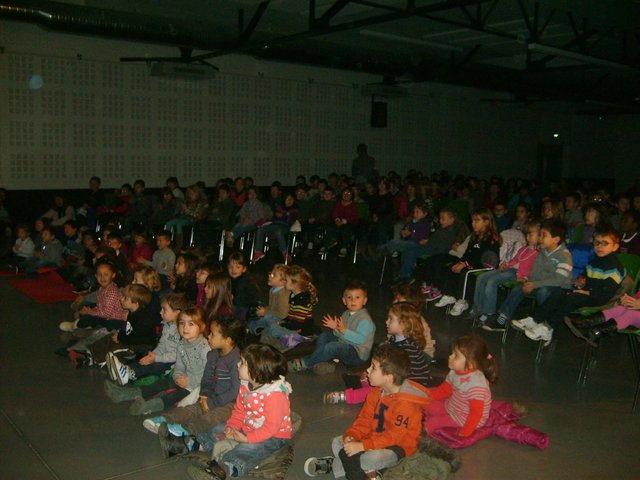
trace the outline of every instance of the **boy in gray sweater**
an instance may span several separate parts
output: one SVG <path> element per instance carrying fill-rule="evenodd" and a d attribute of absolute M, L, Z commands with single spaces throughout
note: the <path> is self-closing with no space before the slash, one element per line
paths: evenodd
<path fill-rule="evenodd" d="M 540 233 L 540 242 L 541 250 L 534 263 L 529 279 L 511 289 L 507 298 L 499 307 L 497 317 L 490 317 L 482 328 L 491 331 L 504 331 L 506 327 L 506 322 L 510 319 L 521 302 L 529 295 L 534 295 L 538 305 L 542 304 L 554 291 L 571 287 L 573 265 L 571 253 L 564 244 L 566 229 L 562 221 L 554 219 L 548 219 L 541 224 Z M 514 328 L 522 329 L 518 322 L 512 321 Z"/>
<path fill-rule="evenodd" d="M 315 350 L 312 354 L 305 357 L 292 360 L 289 364 L 290 371 L 298 371 L 313 368 L 315 373 L 320 374 L 332 373 L 335 369 L 334 359 L 340 360 L 346 365 L 359 365 L 368 362 L 373 344 L 376 327 L 365 307 L 367 300 L 367 290 L 365 284 L 360 281 L 352 281 L 347 286 L 344 291 L 342 300 L 347 309 L 340 317 L 327 315 L 323 319 L 323 326 L 329 328 L 332 332 L 324 332 L 319 336 Z"/>

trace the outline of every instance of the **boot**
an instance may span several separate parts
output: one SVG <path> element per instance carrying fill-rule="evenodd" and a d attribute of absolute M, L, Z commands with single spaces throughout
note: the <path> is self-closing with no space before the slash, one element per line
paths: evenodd
<path fill-rule="evenodd" d="M 461 468 L 461 460 L 453 451 L 453 450 L 428 436 L 423 434 L 419 442 L 419 450 L 431 457 L 440 459 L 448 463 L 451 467 L 451 473 L 454 473 Z"/>
<path fill-rule="evenodd" d="M 606 336 L 616 333 L 618 330 L 617 323 L 612 319 L 598 325 L 592 327 L 588 329 L 586 336 L 589 343 L 593 346 L 598 346 L 600 339 Z"/>
<path fill-rule="evenodd" d="M 582 315 L 572 315 L 565 318 L 565 322 L 569 327 L 569 323 L 567 323 L 567 319 L 569 319 L 571 324 L 577 329 L 582 331 L 586 330 L 591 327 L 606 322 L 606 319 L 601 311 L 598 311 L 593 314 L 584 316 Z M 571 326 L 569 328 L 573 330 Z"/>
<path fill-rule="evenodd" d="M 141 396 L 137 396 L 134 400 L 129 409 L 129 413 L 132 415 L 144 415 L 164 410 L 164 404 L 161 398 L 153 398 L 147 401 Z"/>
<path fill-rule="evenodd" d="M 606 320 L 602 312 L 597 312 L 589 316 L 575 315 L 569 315 L 564 318 L 564 322 L 574 335 L 587 341 L 589 341 L 587 331 L 592 327 L 604 323 Z"/>
<path fill-rule="evenodd" d="M 195 437 L 191 436 L 185 437 L 177 437 L 171 434 L 168 429 L 168 425 L 166 423 L 162 423 L 158 428 L 158 437 L 164 458 L 168 458 L 177 455 L 185 454 L 199 447 L 199 444 L 195 441 Z M 189 446 L 191 443 L 191 449 Z"/>
<path fill-rule="evenodd" d="M 113 382 L 109 380 L 104 380 L 104 390 L 108 397 L 115 403 L 119 403 L 136 399 L 137 397 L 141 397 L 141 391 L 139 388 L 135 388 L 117 385 Z"/>

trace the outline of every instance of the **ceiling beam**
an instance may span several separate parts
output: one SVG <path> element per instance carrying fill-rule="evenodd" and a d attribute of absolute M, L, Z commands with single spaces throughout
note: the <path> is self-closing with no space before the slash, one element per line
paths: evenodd
<path fill-rule="evenodd" d="M 241 26 L 241 30 L 239 33 L 238 42 L 241 44 L 246 44 L 254 32 L 261 19 L 270 3 L 270 0 L 265 0 L 260 3 L 246 28 L 242 29 L 242 24 Z"/>
<path fill-rule="evenodd" d="M 396 21 L 437 12 L 446 11 L 469 5 L 487 2 L 491 0 L 446 0 L 441 2 L 420 7 L 402 9 L 389 13 L 347 22 L 335 25 L 324 25 L 314 22 L 315 26 L 305 31 L 283 36 L 252 44 L 242 44 L 236 43 L 225 48 L 195 56 L 193 60 L 203 60 L 235 53 L 251 53 L 282 44 L 335 33 L 357 29 L 372 25 Z"/>

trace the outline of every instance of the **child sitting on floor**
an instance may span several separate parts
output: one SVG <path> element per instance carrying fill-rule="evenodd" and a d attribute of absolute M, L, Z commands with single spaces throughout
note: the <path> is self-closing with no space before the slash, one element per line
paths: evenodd
<path fill-rule="evenodd" d="M 200 383 L 206 362 L 207 354 L 210 349 L 204 335 L 206 331 L 206 326 L 202 309 L 189 308 L 181 312 L 178 323 L 178 328 L 181 338 L 178 344 L 176 361 L 171 378 L 163 378 L 150 385 L 146 385 L 139 387 L 121 387 L 107 380 L 104 384 L 105 392 L 113 402 L 135 401 L 131 404 L 129 411 L 131 415 L 143 415 L 163 410 L 175 404 L 191 393 Z"/>
<path fill-rule="evenodd" d="M 204 308 L 206 301 L 205 284 L 208 277 L 216 273 L 221 273 L 223 270 L 222 265 L 218 263 L 214 263 L 206 262 L 198 267 L 195 273 L 195 281 L 197 289 L 197 294 L 195 302 L 195 307 Z"/>
<path fill-rule="evenodd" d="M 212 460 L 205 471 L 212 479 L 219 480 L 244 476 L 269 456 L 289 443 L 292 436 L 292 425 L 289 396 L 292 390 L 290 384 L 284 379 L 287 371 L 286 361 L 283 355 L 268 345 L 252 344 L 243 350 L 238 368 L 241 385 L 232 413 L 226 423 L 221 423 L 212 429 L 197 435 L 197 441 L 203 451 L 213 451 Z M 196 444 L 191 444 L 192 450 Z"/>
<path fill-rule="evenodd" d="M 187 406 L 170 409 L 161 416 L 147 419 L 143 423 L 143 427 L 156 434 L 161 424 L 166 423 L 170 436 L 164 435 L 166 441 L 162 442 L 164 457 L 185 452 L 185 442 L 176 438 L 197 434 L 208 430 L 229 418 L 240 387 L 237 364 L 240 360 L 240 346 L 244 338 L 246 329 L 242 322 L 232 316 L 227 316 L 211 321 L 208 339 L 211 350 L 207 355 L 207 361 L 201 381 L 198 403 Z"/>
<path fill-rule="evenodd" d="M 430 390 L 432 401 L 426 413 L 424 424 L 428 434 L 440 428 L 451 427 L 457 428 L 459 437 L 468 437 L 479 427 L 483 426 L 487 420 L 492 401 L 490 383 L 494 383 L 497 379 L 497 366 L 482 337 L 475 335 L 461 336 L 453 342 L 452 351 L 448 358 L 448 365 L 450 370 L 444 382 L 438 386 Z"/>
<path fill-rule="evenodd" d="M 228 273 L 231 278 L 232 285 L 233 301 L 236 315 L 241 319 L 246 321 L 247 314 L 250 308 L 255 306 L 258 301 L 258 290 L 253 280 L 248 272 L 248 262 L 244 255 L 240 252 L 233 252 L 229 257 L 227 261 L 227 267 Z"/>
<path fill-rule="evenodd" d="M 88 328 L 104 327 L 110 330 L 119 330 L 125 327 L 125 322 L 126 312 L 122 307 L 120 302 L 122 295 L 115 281 L 118 271 L 112 263 L 104 261 L 97 264 L 95 276 L 100 287 L 97 293 L 96 307 L 83 306 L 79 311 L 79 318 L 74 321 L 62 322 L 59 326 L 60 330 L 67 332 L 71 332 L 78 328 Z"/>
<path fill-rule="evenodd" d="M 336 478 L 345 477 L 349 480 L 365 480 L 369 478 L 380 478 L 380 471 L 395 465 L 402 459 L 411 456 L 417 449 L 418 439 L 422 429 L 422 416 L 430 401 L 430 396 L 427 388 L 407 379 L 410 371 L 410 362 L 408 354 L 397 346 L 389 345 L 381 345 L 375 351 L 370 366 L 367 370 L 369 381 L 372 387 L 358 416 L 345 434 L 334 438 L 331 446 L 334 456 L 307 459 L 304 466 L 305 473 L 310 476 L 333 473 Z"/>
<path fill-rule="evenodd" d="M 157 249 L 153 254 L 151 261 L 146 260 L 142 257 L 139 257 L 135 260 L 139 263 L 153 267 L 158 273 L 160 276 L 163 290 L 169 288 L 169 279 L 172 274 L 173 276 L 176 259 L 175 254 L 171 248 L 171 233 L 167 231 L 161 231 L 156 236 L 156 241 Z"/>
<path fill-rule="evenodd" d="M 399 302 L 393 304 L 389 310 L 386 323 L 388 334 L 387 343 L 397 346 L 408 353 L 410 360 L 410 370 L 408 378 L 424 386 L 431 380 L 430 369 L 431 358 L 424 351 L 427 342 L 423 325 L 424 319 L 415 306 L 407 302 Z M 326 404 L 334 404 L 345 403 L 352 404 L 363 403 L 372 386 L 366 381 L 357 389 L 349 388 L 344 391 L 325 392 L 322 401 Z"/>
<path fill-rule="evenodd" d="M 288 314 L 284 321 L 280 324 L 273 322 L 268 325 L 263 332 L 265 336 L 277 339 L 287 336 L 297 334 L 304 336 L 308 336 L 313 334 L 313 321 L 312 317 L 313 307 L 317 304 L 318 300 L 316 287 L 311 280 L 311 275 L 306 269 L 293 265 L 287 268 L 285 286 L 286 291 L 290 293 L 288 309 Z"/>
<path fill-rule="evenodd" d="M 277 324 L 284 320 L 289 315 L 289 305 L 290 291 L 285 288 L 286 281 L 287 266 L 283 264 L 275 264 L 268 276 L 268 284 L 270 287 L 268 305 L 256 308 L 256 318 L 251 319 L 248 323 L 249 331 L 254 334 L 258 335 L 272 324 Z"/>
<path fill-rule="evenodd" d="M 179 294 L 171 293 L 162 298 L 160 312 L 162 319 L 162 334 L 156 348 L 148 353 L 131 365 L 123 365 L 117 356 L 109 356 L 106 363 L 110 364 L 108 370 L 111 380 L 116 381 L 120 385 L 124 385 L 137 379 L 153 375 L 161 375 L 171 368 L 176 360 L 178 346 L 180 339 L 177 323 L 180 313 L 189 307 L 189 301 L 185 294 Z"/>
<path fill-rule="evenodd" d="M 340 317 L 326 314 L 322 321 L 324 328 L 329 328 L 332 332 L 324 332 L 319 336 L 314 352 L 310 355 L 303 358 L 298 358 L 289 362 L 290 371 L 300 371 L 313 368 L 315 373 L 320 374 L 332 373 L 335 369 L 334 359 L 338 359 L 348 365 L 362 365 L 368 361 L 373 344 L 376 327 L 365 307 L 367 300 L 367 289 L 364 283 L 360 281 L 353 281 L 345 287 L 342 300 L 347 309 Z"/>
<path fill-rule="evenodd" d="M 59 267 L 62 261 L 63 247 L 62 243 L 58 240 L 52 227 L 43 227 L 40 233 L 42 241 L 41 248 L 34 250 L 33 255 L 25 259 L 19 265 L 19 269 L 29 274 L 36 273 L 39 268 L 50 267 Z"/>
<path fill-rule="evenodd" d="M 209 276 L 205 282 L 205 305 L 204 309 L 207 322 L 210 322 L 224 316 L 233 315 L 234 309 L 231 278 L 226 273 L 220 272 Z"/>
<path fill-rule="evenodd" d="M 26 224 L 19 224 L 16 228 L 16 233 L 17 237 L 11 251 L 3 260 L 4 262 L 12 267 L 15 267 L 33 255 L 35 248 L 34 242 L 30 237 L 30 226 Z"/>

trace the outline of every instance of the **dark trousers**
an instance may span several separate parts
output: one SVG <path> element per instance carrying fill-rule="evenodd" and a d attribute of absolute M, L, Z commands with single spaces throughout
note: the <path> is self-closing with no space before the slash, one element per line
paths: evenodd
<path fill-rule="evenodd" d="M 157 395 L 163 402 L 165 408 L 171 407 L 189 394 L 189 390 L 178 387 L 172 378 L 164 378 L 150 385 L 140 387 L 141 392 L 144 399 L 147 400 Z"/>
<path fill-rule="evenodd" d="M 536 308 L 531 317 L 537 322 L 541 323 L 545 321 L 554 329 L 560 325 L 567 314 L 579 308 L 589 306 L 598 306 L 600 302 L 595 301 L 591 296 L 575 293 L 569 290 L 557 290 L 552 293 L 547 300 Z"/>

